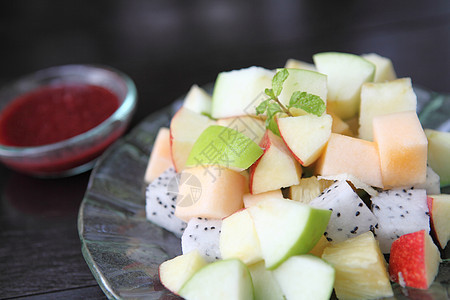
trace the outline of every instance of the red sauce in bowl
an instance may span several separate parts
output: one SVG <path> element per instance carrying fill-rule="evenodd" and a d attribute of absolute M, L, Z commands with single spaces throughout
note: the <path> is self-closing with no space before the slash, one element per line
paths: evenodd
<path fill-rule="evenodd" d="M 116 95 L 104 88 L 99 86 L 84 84 L 47 86 L 27 93 L 13 100 L 3 111 L 0 115 L 0 144 L 5 146 L 24 147 L 40 146 L 58 142 L 78 135 L 95 127 L 104 121 L 116 111 L 119 106 L 119 101 Z"/>

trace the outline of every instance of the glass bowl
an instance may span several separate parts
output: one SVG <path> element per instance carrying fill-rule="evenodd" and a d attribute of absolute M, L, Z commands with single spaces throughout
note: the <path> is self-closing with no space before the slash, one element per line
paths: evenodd
<path fill-rule="evenodd" d="M 145 206 L 145 189 L 147 185 L 143 179 L 153 145 L 160 127 L 168 127 L 172 117 L 182 105 L 183 96 L 177 101 L 148 116 L 102 155 L 90 176 L 90 182 L 79 210 L 78 221 L 78 230 L 82 246 L 82 253 L 92 273 L 108 299 L 124 300 L 129 299 L 180 299 L 164 288 L 159 279 L 158 269 L 160 264 L 166 260 L 181 254 L 181 241 L 175 235 L 152 223 L 146 219 Z M 418 111 L 422 124 L 426 128 L 436 129 L 449 122 L 450 95 L 439 94 L 416 86 L 414 87 L 418 100 Z M 439 273 L 428 291 L 409 288 L 403 288 L 398 284 L 392 284 L 395 296 L 387 299 L 448 299 L 450 271 L 450 244 L 442 252 L 443 261 L 439 268 Z M 436 113 L 443 115 L 438 125 L 435 121 Z M 440 192 L 450 194 L 450 185 Z M 212 91 L 212 85 L 204 87 L 208 91 Z M 331 299 L 337 299 L 334 295 Z"/>
<path fill-rule="evenodd" d="M 103 87 L 118 97 L 119 103 L 118 109 L 104 121 L 95 127 L 76 136 L 57 142 L 40 146 L 22 147 L 0 145 L 0 161 L 7 166 L 20 172 L 39 177 L 61 177 L 73 175 L 86 171 L 93 167 L 96 159 L 110 145 L 125 132 L 133 114 L 137 103 L 137 94 L 134 82 L 125 74 L 110 67 L 90 65 L 65 65 L 44 69 L 23 77 L 17 80 L 0 90 L 0 111 L 4 109 L 15 99 L 19 96 L 42 87 L 64 84 L 86 84 Z"/>

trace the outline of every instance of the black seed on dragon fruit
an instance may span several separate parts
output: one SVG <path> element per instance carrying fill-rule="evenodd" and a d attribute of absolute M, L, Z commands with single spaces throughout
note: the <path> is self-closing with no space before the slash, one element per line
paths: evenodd
<path fill-rule="evenodd" d="M 346 181 L 337 181 L 316 198 L 309 203 L 311 206 L 319 208 L 332 210 L 332 212 L 328 226 L 326 231 L 327 233 L 326 237 L 328 241 L 337 242 L 341 242 L 349 238 L 353 237 L 371 230 L 376 226 L 377 222 L 376 218 L 370 210 L 352 188 Z"/>
<path fill-rule="evenodd" d="M 390 248 L 394 240 L 403 235 L 421 230 L 430 231 L 429 215 L 427 203 L 427 195 L 425 189 L 410 188 L 412 189 L 394 189 L 381 192 L 376 196 L 372 197 L 372 210 L 378 221 L 378 225 L 375 229 L 376 237 L 379 242 L 380 248 L 383 253 L 390 253 Z"/>
<path fill-rule="evenodd" d="M 181 237 L 187 224 L 175 216 L 176 193 L 172 193 L 168 191 L 169 182 L 176 176 L 175 169 L 171 167 L 165 171 L 157 178 L 149 184 L 146 190 L 146 216 L 149 221 L 175 234 L 177 237 Z"/>
<path fill-rule="evenodd" d="M 212 262 L 221 258 L 219 245 L 222 222 L 223 220 L 202 218 L 198 217 L 199 218 L 194 218 L 189 221 L 181 239 L 182 245 L 182 252 L 185 254 L 196 249 L 208 262 Z"/>

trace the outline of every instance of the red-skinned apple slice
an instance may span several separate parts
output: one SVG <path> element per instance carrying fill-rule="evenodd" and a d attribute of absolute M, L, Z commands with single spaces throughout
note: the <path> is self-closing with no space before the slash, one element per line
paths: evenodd
<path fill-rule="evenodd" d="M 428 202 L 428 206 L 430 214 L 431 227 L 440 246 L 443 250 L 446 247 L 447 243 L 450 238 L 450 221 L 448 217 L 450 216 L 450 195 L 446 194 L 440 194 L 438 195 L 431 195 L 427 197 Z"/>
<path fill-rule="evenodd" d="M 186 161 L 195 142 L 200 135 L 206 128 L 215 123 L 214 121 L 203 115 L 194 112 L 186 108 L 182 107 L 172 118 L 170 126 L 170 142 L 172 159 L 177 172 L 180 172 L 184 169 Z"/>
<path fill-rule="evenodd" d="M 309 166 L 319 157 L 329 138 L 331 133 L 332 121 L 332 117 L 326 114 L 320 117 L 309 114 L 301 116 L 281 118 L 277 119 L 278 128 L 280 132 L 281 136 L 288 148 L 297 160 L 304 166 Z"/>
<path fill-rule="evenodd" d="M 412 233 L 403 235 L 398 239 L 394 241 L 391 247 L 389 263 L 389 272 L 391 280 L 397 282 L 404 287 L 405 286 L 422 289 L 427 289 L 433 281 L 438 271 L 440 260 L 440 253 L 429 234 L 422 230 Z"/>
<path fill-rule="evenodd" d="M 272 133 L 268 129 L 260 143 L 260 147 L 264 149 L 264 153 L 250 168 L 250 192 L 253 194 L 257 194 L 298 184 L 302 173 L 301 167 L 292 155 L 281 138 Z"/>

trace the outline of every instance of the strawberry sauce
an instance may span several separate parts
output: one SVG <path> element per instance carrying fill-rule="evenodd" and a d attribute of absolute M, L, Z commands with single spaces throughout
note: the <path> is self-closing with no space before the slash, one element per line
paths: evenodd
<path fill-rule="evenodd" d="M 46 145 L 67 139 L 92 129 L 107 119 L 119 107 L 119 101 L 114 94 L 102 87 L 91 85 L 70 85 L 47 86 L 25 94 L 12 101 L 0 115 L 0 144 L 7 146 L 25 147 Z"/>

